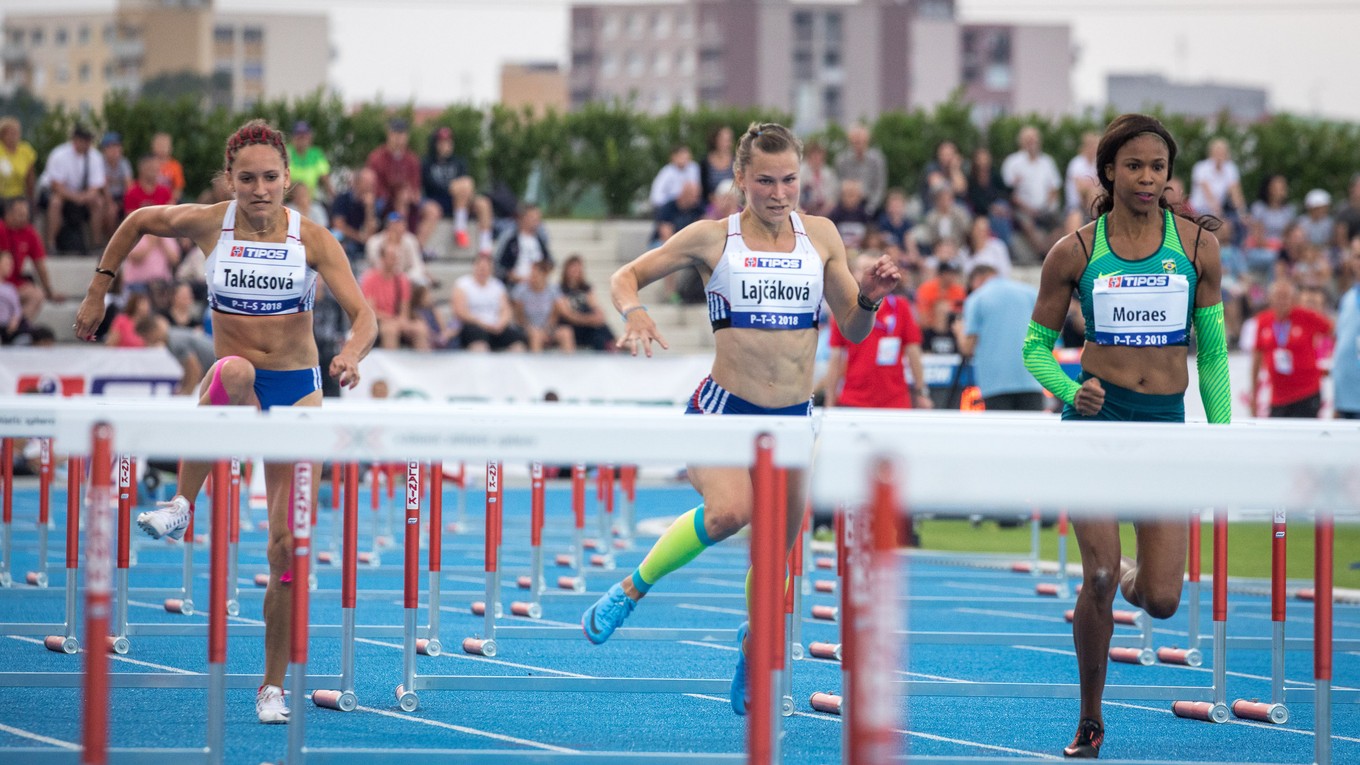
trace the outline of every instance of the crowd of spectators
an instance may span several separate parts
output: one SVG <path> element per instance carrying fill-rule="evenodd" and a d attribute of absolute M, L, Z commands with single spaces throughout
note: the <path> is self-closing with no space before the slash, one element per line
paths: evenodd
<path fill-rule="evenodd" d="M 423 156 L 411 147 L 408 124 L 393 118 L 382 141 L 358 168 L 333 168 L 306 121 L 290 126 L 290 208 L 332 228 L 381 319 L 381 347 L 427 350 L 562 352 L 612 349 L 612 335 L 579 255 L 558 260 L 537 206 L 521 204 L 502 183 L 479 189 L 449 127 L 435 126 Z M 911 306 L 925 353 L 954 353 L 968 346 L 961 319 L 973 272 L 984 266 L 990 280 L 1030 275 L 1057 239 L 1087 222 L 1099 187 L 1094 163 L 1098 135 L 1089 132 L 1065 165 L 1044 150 L 1043 134 L 1032 125 L 1018 131 L 1013 152 L 994 158 L 989 150 L 941 140 L 917 177 L 889 179 L 886 159 L 864 124 L 848 128 L 845 148 L 834 155 L 819 140 L 808 141 L 800 176 L 802 209 L 834 221 L 851 256 L 891 254 L 905 273 L 899 295 Z M 1166 192 L 1166 201 L 1183 214 L 1218 218 L 1229 341 L 1256 360 L 1250 405 L 1262 412 L 1308 412 L 1310 405 L 1279 398 L 1311 397 L 1333 351 L 1338 311 L 1342 312 L 1360 260 L 1360 172 L 1345 189 L 1293 189 L 1286 174 L 1268 173 L 1255 195 L 1247 195 L 1227 140 L 1214 139 L 1203 158 L 1184 160 Z M 185 178 L 168 132 L 156 132 L 143 154 L 129 155 L 119 133 L 96 134 L 79 124 L 45 159 L 37 156 L 17 119 L 2 118 L 0 130 L 0 344 L 46 343 L 53 334 L 39 321 L 44 305 L 61 300 L 46 265 L 49 252 L 92 251 L 103 244 L 126 214 L 145 205 L 174 204 L 185 198 Z M 210 317 L 205 312 L 204 255 L 192 242 L 147 236 L 138 242 L 121 273 L 102 339 L 120 345 L 164 344 L 185 362 L 211 362 Z M 678 143 L 648 189 L 654 247 L 697 219 L 723 219 L 742 207 L 733 183 L 733 135 L 730 128 L 712 130 L 701 155 Z M 428 264 L 448 245 L 472 261 L 467 274 L 442 285 Z M 676 302 L 703 303 L 703 278 L 691 268 L 666 282 Z M 344 312 L 327 313 L 326 295 L 317 296 L 317 335 L 325 353 L 324 337 L 344 338 Z M 220 177 L 195 200 L 209 203 L 229 197 Z M 1062 336 L 1080 345 L 1080 313 L 1074 310 Z"/>

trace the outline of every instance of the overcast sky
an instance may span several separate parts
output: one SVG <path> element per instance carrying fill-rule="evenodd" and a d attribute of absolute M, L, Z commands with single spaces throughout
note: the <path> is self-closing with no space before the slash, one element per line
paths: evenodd
<path fill-rule="evenodd" d="M 1155 72 L 1179 81 L 1266 87 L 1272 110 L 1360 121 L 1360 46 L 1355 42 L 1360 25 L 1360 0 L 956 0 L 961 20 L 1071 24 L 1076 54 L 1072 83 L 1078 106 L 1103 105 L 1107 73 Z M 290 0 L 215 0 L 218 10 L 330 14 L 336 58 L 331 67 L 331 84 L 349 100 L 415 101 L 422 105 L 442 105 L 454 101 L 492 102 L 498 98 L 500 63 L 551 60 L 566 64 L 569 0 Z M 112 8 L 113 0 L 0 0 L 0 13 Z"/>

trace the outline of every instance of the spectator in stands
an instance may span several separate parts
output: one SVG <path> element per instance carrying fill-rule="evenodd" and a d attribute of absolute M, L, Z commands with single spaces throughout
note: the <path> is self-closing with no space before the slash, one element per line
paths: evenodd
<path fill-rule="evenodd" d="M 969 294 L 964 303 L 962 333 L 959 350 L 964 358 L 971 358 L 975 380 L 987 411 L 1019 410 L 1042 411 L 1045 405 L 1043 389 L 1024 365 L 1022 352 L 1029 318 L 1032 314 L 1038 293 L 1034 287 L 1002 276 L 989 263 L 975 266 L 969 277 Z"/>
<path fill-rule="evenodd" d="M 378 231 L 382 217 L 388 208 L 385 201 L 379 198 L 377 191 L 377 174 L 372 168 L 364 167 L 356 173 L 351 187 L 335 197 L 332 203 L 331 218 L 331 228 L 339 234 L 339 238 L 351 262 L 355 262 L 364 256 L 366 243 Z"/>
<path fill-rule="evenodd" d="M 144 294 L 151 298 L 153 309 L 160 310 L 168 307 L 174 270 L 178 265 L 181 253 L 177 239 L 146 234 L 142 236 L 130 251 L 120 273 L 123 288 L 127 291 Z"/>
<path fill-rule="evenodd" d="M 18 290 L 11 280 L 14 270 L 14 256 L 7 250 L 0 247 L 0 345 L 11 345 L 27 331 L 27 324 Z"/>
<path fill-rule="evenodd" d="M 1263 224 L 1265 236 L 1275 238 L 1283 238 L 1285 230 L 1297 217 L 1296 205 L 1288 201 L 1289 195 L 1288 179 L 1282 174 L 1276 173 L 1265 176 L 1258 199 L 1251 204 L 1250 211 L 1251 217 Z"/>
<path fill-rule="evenodd" d="M 1219 242 L 1222 273 L 1221 278 L 1225 318 L 1225 330 L 1229 347 L 1234 347 L 1239 339 L 1246 306 L 1246 298 L 1252 279 L 1243 250 L 1235 244 L 1235 227 L 1231 220 L 1223 220 L 1221 225 L 1214 233 Z"/>
<path fill-rule="evenodd" d="M 1011 200 L 1014 221 L 1028 249 L 1024 256 L 1025 262 L 1036 263 L 1041 261 L 1060 233 L 1061 221 L 1059 195 L 1063 182 L 1053 158 L 1042 152 L 1042 139 L 1038 128 L 1029 124 L 1021 129 L 1017 137 L 1018 150 L 1007 157 L 1002 165 L 1001 172 L 1005 184 L 1012 189 Z M 1019 257 L 1016 245 L 1020 240 L 1011 241 L 1013 254 Z"/>
<path fill-rule="evenodd" d="M 369 269 L 381 267 L 385 251 L 389 243 L 396 244 L 398 269 L 414 285 L 431 285 L 432 280 L 425 263 L 416 238 L 409 230 L 406 217 L 396 210 L 387 213 L 383 229 L 370 237 L 365 247 L 366 258 Z"/>
<path fill-rule="evenodd" d="M 563 324 L 572 328 L 575 348 L 600 351 L 613 350 L 614 337 L 606 322 L 604 314 L 596 300 L 591 286 L 585 279 L 584 262 L 580 255 L 573 254 L 563 263 L 560 281 L 561 296 L 558 301 L 558 319 Z"/>
<path fill-rule="evenodd" d="M 1001 175 L 1000 169 L 995 166 L 990 150 L 984 146 L 979 146 L 973 151 L 972 163 L 968 173 L 968 187 L 967 198 L 973 215 L 987 215 L 995 234 L 1009 245 L 1012 228 L 1012 214 L 1009 202 L 1010 191 Z"/>
<path fill-rule="evenodd" d="M 170 187 L 172 194 L 172 203 L 177 204 L 183 199 L 186 182 L 182 165 L 172 154 L 172 136 L 166 132 L 159 132 L 153 135 L 151 146 L 151 153 L 158 161 L 158 183 Z"/>
<path fill-rule="evenodd" d="M 24 316 L 28 322 L 33 323 L 41 311 L 45 301 L 62 302 L 66 297 L 55 291 L 46 265 L 46 252 L 36 229 L 30 221 L 29 204 L 26 197 L 15 197 L 3 202 L 4 216 L 0 223 L 0 249 L 11 253 L 13 257 L 13 268 L 6 280 L 15 287 L 21 299 Z M 25 272 L 25 266 L 32 263 L 32 277 Z"/>
<path fill-rule="evenodd" d="M 316 294 L 313 306 L 313 335 L 317 344 L 319 365 L 321 369 L 330 369 L 330 363 L 342 350 L 350 335 L 351 324 L 348 314 L 326 285 L 324 279 L 318 279 L 316 283 Z M 340 381 L 330 374 L 322 374 L 323 397 L 335 398 L 341 395 Z"/>
<path fill-rule="evenodd" d="M 702 184 L 700 166 L 693 160 L 689 147 L 683 144 L 677 144 L 671 149 L 669 162 L 659 170 L 652 183 L 649 195 L 649 201 L 654 211 L 668 203 L 678 198 L 686 183 Z"/>
<path fill-rule="evenodd" d="M 525 350 L 526 340 L 522 331 L 511 322 L 513 314 L 505 285 L 494 276 L 492 258 L 488 255 L 480 255 L 475 258 L 472 273 L 464 275 L 454 282 L 451 301 L 455 317 L 462 325 L 460 340 L 462 347 L 472 352 L 503 351 L 521 352 Z"/>
<path fill-rule="evenodd" d="M 364 167 L 374 172 L 376 198 L 383 200 L 385 209 L 400 212 L 410 220 L 416 221 L 414 229 L 419 230 L 430 224 L 425 220 L 438 214 L 434 209 L 421 207 L 422 176 L 420 159 L 409 149 L 409 126 L 403 118 L 393 118 L 388 123 L 385 143 L 371 151 L 366 160 Z"/>
<path fill-rule="evenodd" d="M 1257 278 L 1260 283 L 1267 284 L 1274 279 L 1275 266 L 1283 246 L 1282 236 L 1271 237 L 1267 235 L 1264 221 L 1250 216 L 1246 220 L 1247 232 L 1242 243 L 1243 252 L 1248 268 Z"/>
<path fill-rule="evenodd" d="M 1225 138 L 1215 138 L 1209 142 L 1207 157 L 1195 163 L 1192 169 L 1189 203 L 1198 214 L 1208 214 L 1224 220 L 1238 218 L 1246 211 L 1246 204 L 1241 185 L 1240 171 L 1230 155 L 1230 147 Z"/>
<path fill-rule="evenodd" d="M 1341 251 L 1345 251 L 1356 237 L 1360 235 L 1360 172 L 1352 175 L 1348 188 L 1347 198 L 1338 204 L 1335 214 L 1336 225 L 1335 240 L 1335 247 Z"/>
<path fill-rule="evenodd" d="M 104 200 L 99 218 L 95 222 L 95 238 L 97 242 L 106 242 L 123 217 L 125 195 L 135 179 L 128 159 L 124 156 L 122 140 L 119 133 L 110 131 L 105 133 L 100 142 L 100 149 L 104 163 L 105 177 Z"/>
<path fill-rule="evenodd" d="M 476 216 L 479 233 L 478 253 L 489 254 L 493 248 L 493 207 L 490 199 L 477 193 L 470 167 L 466 159 L 454 153 L 455 143 L 453 132 L 448 126 L 441 126 L 431 134 L 427 153 L 422 165 L 422 185 L 428 211 L 422 217 L 422 231 L 417 234 L 423 246 L 428 247 L 429 238 L 439 218 L 452 218 L 455 245 L 462 250 L 471 246 L 468 228 L 470 211 Z"/>
<path fill-rule="evenodd" d="M 725 219 L 730 215 L 738 213 L 742 210 L 740 195 L 733 181 L 724 181 L 718 186 L 710 197 L 704 213 L 704 219 L 715 220 Z"/>
<path fill-rule="evenodd" d="M 1253 351 L 1249 393 L 1249 400 L 1254 408 L 1258 402 L 1260 380 L 1263 368 L 1270 386 L 1270 417 L 1316 418 L 1321 410 L 1321 371 L 1318 364 L 1320 344 L 1333 333 L 1332 323 L 1324 316 L 1296 304 L 1297 289 L 1291 280 L 1280 278 L 1272 284 L 1269 291 L 1269 307 L 1257 315 L 1255 347 Z M 1354 353 L 1354 346 L 1347 351 Z"/>
<path fill-rule="evenodd" d="M 681 188 L 679 196 L 654 210 L 653 219 L 654 223 L 650 247 L 655 248 L 679 231 L 695 221 L 706 218 L 706 210 L 699 183 L 687 182 Z"/>
<path fill-rule="evenodd" d="M 112 347 L 133 348 L 145 347 L 145 343 L 136 331 L 137 323 L 152 314 L 150 299 L 144 293 L 130 292 L 126 296 L 120 311 L 113 317 L 104 340 L 105 344 Z"/>
<path fill-rule="evenodd" d="M 861 123 L 853 126 L 847 131 L 847 147 L 841 151 L 836 160 L 836 171 L 843 185 L 846 180 L 858 181 L 867 210 L 871 213 L 876 213 L 882 205 L 887 190 L 887 168 L 886 159 L 879 148 L 870 145 L 870 136 L 869 129 Z"/>
<path fill-rule="evenodd" d="M 834 170 L 826 164 L 827 154 L 826 148 L 820 141 L 812 140 L 807 143 L 800 171 L 800 205 L 803 210 L 812 215 L 827 215 L 835 205 L 840 193 L 839 179 Z"/>
<path fill-rule="evenodd" d="M 1320 247 L 1330 247 L 1335 239 L 1336 222 L 1331 215 L 1331 196 L 1325 189 L 1315 188 L 1306 193 L 1304 201 L 1304 212 L 1296 220 L 1310 244 Z"/>
<path fill-rule="evenodd" d="M 834 223 L 846 248 L 851 249 L 859 248 L 864 240 L 870 224 L 873 220 L 861 181 L 844 177 L 841 181 L 841 190 L 836 204 L 826 217 Z"/>
<path fill-rule="evenodd" d="M 925 324 L 931 324 L 937 313 L 937 306 L 942 305 L 947 309 L 947 313 L 957 313 L 961 310 L 966 293 L 959 264 L 956 259 L 956 255 L 950 244 L 944 244 L 935 256 L 938 260 L 934 266 L 934 275 L 923 282 L 917 291 L 916 298 L 917 313 Z"/>
<path fill-rule="evenodd" d="M 305 121 L 299 120 L 293 125 L 289 144 L 287 148 L 290 178 L 294 186 L 294 195 L 298 186 L 305 186 L 313 199 L 334 200 L 334 192 L 330 179 L 331 165 L 324 151 L 313 143 L 314 135 L 311 126 Z"/>
<path fill-rule="evenodd" d="M 67 225 L 98 220 L 102 213 L 103 191 L 105 183 L 103 158 L 92 145 L 93 135 L 87 127 L 77 124 L 72 131 L 70 140 L 55 147 L 48 156 L 40 183 L 45 198 L 47 222 L 44 246 L 54 252 L 58 233 Z"/>
<path fill-rule="evenodd" d="M 717 127 L 709 133 L 707 144 L 707 151 L 700 166 L 702 199 L 709 199 L 722 182 L 734 180 L 734 147 L 733 132 L 730 127 L 723 125 Z"/>
<path fill-rule="evenodd" d="M 553 267 L 549 260 L 538 260 L 531 266 L 528 278 L 518 282 L 511 290 L 511 299 L 517 325 L 523 329 L 527 337 L 528 349 L 532 352 L 541 352 L 550 347 L 555 347 L 565 352 L 575 351 L 574 334 L 571 327 L 557 322 L 556 317 L 558 299 L 562 296 L 559 287 L 550 283 L 548 279 Z"/>
<path fill-rule="evenodd" d="M 29 142 L 22 140 L 22 130 L 20 121 L 12 117 L 2 117 L 0 121 L 0 200 L 22 197 L 28 200 L 30 205 L 36 202 L 35 192 L 37 181 L 36 169 L 37 159 L 36 151 Z"/>
<path fill-rule="evenodd" d="M 1343 267 L 1347 269 L 1352 284 L 1339 300 L 1335 330 L 1336 350 L 1332 357 L 1331 373 L 1334 392 L 1334 408 L 1336 417 L 1344 419 L 1360 419 L 1360 255 L 1350 251 Z"/>
<path fill-rule="evenodd" d="M 182 377 L 176 392 L 183 395 L 196 392 L 207 369 L 211 368 L 216 359 L 212 341 L 200 332 L 173 327 L 162 315 L 149 314 L 137 321 L 135 329 L 145 348 L 165 347 L 181 365 Z"/>
<path fill-rule="evenodd" d="M 875 222 L 877 230 L 883 233 L 891 243 L 900 248 L 904 248 L 908 246 L 909 233 L 916 223 L 908 216 L 908 201 L 906 193 L 902 188 L 894 187 L 888 190 L 883 207 Z"/>
<path fill-rule="evenodd" d="M 123 199 L 123 213 L 130 213 L 143 207 L 172 204 L 173 192 L 169 186 L 161 183 L 158 174 L 160 163 L 155 157 L 147 156 L 139 160 L 136 179 L 125 191 Z"/>
<path fill-rule="evenodd" d="M 528 279 L 535 265 L 540 262 L 546 262 L 550 271 L 554 264 L 548 244 L 542 233 L 542 213 L 537 205 L 528 204 L 522 206 L 517 219 L 517 228 L 502 235 L 495 247 L 496 276 L 508 286 L 512 286 Z"/>
<path fill-rule="evenodd" d="M 455 322 L 447 321 L 441 308 L 434 303 L 433 292 L 428 285 L 413 285 L 411 293 L 411 311 L 415 319 L 424 323 L 427 328 L 431 348 L 435 350 L 444 350 L 456 348 L 460 328 Z"/>
<path fill-rule="evenodd" d="M 294 184 L 290 190 L 286 206 L 308 218 L 322 227 L 329 228 L 330 224 L 329 216 L 323 204 L 315 198 L 310 188 L 304 184 Z"/>
<path fill-rule="evenodd" d="M 924 251 L 930 251 L 942 241 L 949 241 L 957 247 L 963 243 L 968 234 L 971 224 L 971 216 L 956 200 L 952 187 L 946 182 L 942 180 L 937 182 L 932 197 L 932 204 L 921 221 L 912 231 L 912 236 Z"/>
<path fill-rule="evenodd" d="M 360 280 L 362 294 L 374 311 L 378 324 L 379 347 L 386 349 L 397 349 L 407 342 L 413 349 L 425 351 L 430 350 L 429 334 L 426 324 L 412 315 L 411 306 L 411 282 L 402 270 L 400 261 L 402 249 L 401 240 L 394 237 L 383 240 L 378 267 L 367 269 Z"/>
<path fill-rule="evenodd" d="M 960 253 L 965 278 L 971 280 L 973 271 L 983 265 L 990 266 L 1001 278 L 1009 278 L 1012 267 L 1009 250 L 1003 241 L 992 234 L 989 219 L 985 216 L 978 216 L 972 220 L 967 239 Z"/>
<path fill-rule="evenodd" d="M 909 300 L 890 293 L 883 300 L 874 318 L 874 324 L 868 336 L 859 343 L 851 343 L 844 337 L 832 316 L 830 327 L 831 355 L 824 383 L 824 406 L 879 408 L 931 408 L 932 404 L 924 373 L 921 354 L 922 335 L 913 315 Z M 863 254 L 854 258 L 853 273 L 857 282 L 878 260 L 877 256 Z M 906 368 L 910 368 L 912 387 L 908 389 Z"/>
<path fill-rule="evenodd" d="M 1066 169 L 1064 184 L 1065 212 L 1077 211 L 1081 213 L 1083 224 L 1091 219 L 1091 204 L 1099 190 L 1098 171 L 1095 165 L 1095 160 L 1099 139 L 1099 133 L 1087 131 L 1082 134 L 1079 152 L 1069 162 Z"/>
<path fill-rule="evenodd" d="M 185 282 L 176 282 L 171 292 L 170 305 L 160 313 L 169 321 L 170 327 L 175 328 L 202 331 L 203 323 L 204 309 L 195 297 L 192 285 Z"/>
<path fill-rule="evenodd" d="M 957 200 L 961 202 L 967 199 L 969 181 L 964 170 L 963 159 L 955 143 L 946 139 L 937 144 L 933 158 L 924 169 L 919 187 L 919 196 L 921 208 L 928 209 L 933 202 L 933 190 L 942 183 L 950 188 Z"/>

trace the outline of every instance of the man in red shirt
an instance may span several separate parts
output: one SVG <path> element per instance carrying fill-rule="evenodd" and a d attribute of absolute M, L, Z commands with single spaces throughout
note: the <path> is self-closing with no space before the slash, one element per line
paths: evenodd
<path fill-rule="evenodd" d="M 1317 418 L 1321 407 L 1320 393 L 1322 373 L 1318 366 L 1320 343 L 1332 334 L 1333 326 L 1328 318 L 1311 310 L 1296 305 L 1296 288 L 1288 278 L 1278 278 L 1269 290 L 1269 307 L 1257 315 L 1257 328 L 1250 383 L 1250 400 L 1254 406 L 1257 400 L 1261 369 L 1265 368 L 1271 389 L 1270 417 Z"/>
<path fill-rule="evenodd" d="M 420 160 L 409 148 L 409 127 L 405 120 L 393 117 L 388 124 L 385 144 L 371 150 L 364 165 L 373 171 L 376 177 L 376 189 L 378 200 L 386 200 L 386 209 L 401 212 L 411 221 L 421 220 L 422 173 Z"/>
<path fill-rule="evenodd" d="M 931 402 L 924 376 L 921 354 L 921 332 L 912 314 L 909 301 L 898 295 L 889 295 L 883 301 L 875 317 L 874 326 L 867 338 L 859 344 L 852 344 L 844 337 L 832 318 L 830 330 L 831 359 L 825 380 L 824 405 L 828 407 L 905 408 L 931 408 Z M 877 261 L 872 256 L 859 255 L 854 262 L 856 278 Z M 910 365 L 916 396 L 908 390 L 904 369 L 904 360 Z"/>
<path fill-rule="evenodd" d="M 400 348 L 403 341 L 409 342 L 414 349 L 425 351 L 430 350 L 428 327 L 423 321 L 413 316 L 411 309 L 411 286 L 407 277 L 400 269 L 399 260 L 400 242 L 393 238 L 384 243 L 379 264 L 368 269 L 360 280 L 361 291 L 376 315 L 379 329 L 379 347 L 386 349 Z"/>
<path fill-rule="evenodd" d="M 173 189 L 159 181 L 160 160 L 153 156 L 147 156 L 139 161 L 136 181 L 125 191 L 123 201 L 125 213 L 129 214 L 141 207 L 167 205 L 171 204 L 173 196 Z"/>
<path fill-rule="evenodd" d="M 40 236 L 30 220 L 29 202 L 23 197 L 17 197 L 3 202 L 4 216 L 0 224 L 0 249 L 11 252 L 14 259 L 14 266 L 8 280 L 18 290 L 24 316 L 30 323 L 35 321 L 45 301 L 61 302 L 65 297 L 54 292 L 46 265 L 46 253 Z M 37 279 L 37 285 L 25 272 L 25 262 L 32 262 L 32 270 Z"/>

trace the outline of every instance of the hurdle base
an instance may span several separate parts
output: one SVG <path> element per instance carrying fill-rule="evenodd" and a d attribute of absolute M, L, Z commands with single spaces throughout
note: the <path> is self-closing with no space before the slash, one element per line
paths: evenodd
<path fill-rule="evenodd" d="M 559 589 L 575 593 L 584 593 L 586 588 L 583 578 L 568 576 L 560 576 L 557 580 L 557 587 Z"/>
<path fill-rule="evenodd" d="M 126 655 L 130 649 L 130 642 L 126 636 L 115 636 L 111 635 L 106 637 L 106 650 L 111 653 L 119 655 Z"/>
<path fill-rule="evenodd" d="M 418 707 L 418 697 L 412 692 L 406 691 L 403 685 L 398 685 L 395 690 L 395 694 L 401 709 L 406 712 L 414 712 Z"/>
<path fill-rule="evenodd" d="M 188 616 L 194 615 L 195 611 L 192 599 L 166 598 L 163 604 L 164 610 L 170 613 L 175 613 Z M 263 575 L 266 579 L 267 585 L 267 575 Z"/>
<path fill-rule="evenodd" d="M 539 619 L 543 615 L 539 603 L 520 601 L 513 601 L 511 604 L 511 613 L 518 616 L 534 619 Z"/>
<path fill-rule="evenodd" d="M 442 643 L 437 639 L 422 639 L 416 640 L 416 652 L 422 655 L 433 656 L 439 656 L 442 652 Z"/>
<path fill-rule="evenodd" d="M 470 604 L 470 611 L 473 615 L 480 616 L 485 616 L 486 606 L 485 601 L 475 601 Z M 497 602 L 494 609 L 495 617 L 499 619 L 503 617 L 503 611 L 501 603 Z"/>
<path fill-rule="evenodd" d="M 354 692 L 333 690 L 314 690 L 311 695 L 312 702 L 319 707 L 345 712 L 350 712 L 357 708 L 357 698 Z"/>
<path fill-rule="evenodd" d="M 1274 724 L 1283 724 L 1289 721 L 1289 711 L 1285 705 L 1277 703 L 1258 702 L 1240 699 L 1233 702 L 1231 709 L 1234 716 L 1240 719 L 1245 719 Z"/>
<path fill-rule="evenodd" d="M 841 661 L 842 653 L 842 648 L 840 643 L 821 642 L 813 642 L 808 645 L 808 651 L 811 656 L 816 658 L 828 660 Z"/>
<path fill-rule="evenodd" d="M 79 652 L 79 642 L 77 638 L 73 636 L 52 635 L 44 638 L 44 645 L 49 651 L 71 655 Z"/>
<path fill-rule="evenodd" d="M 811 696 L 809 700 L 810 705 L 813 710 L 827 714 L 842 715 L 842 696 L 821 692 L 814 692 Z"/>
<path fill-rule="evenodd" d="M 815 619 L 834 622 L 838 620 L 838 608 L 834 606 L 820 605 L 812 606 L 811 612 L 811 616 Z"/>
<path fill-rule="evenodd" d="M 1221 724 L 1229 721 L 1229 711 L 1225 704 L 1213 702 L 1203 702 L 1177 701 L 1172 704 L 1172 711 L 1177 717 Z"/>
<path fill-rule="evenodd" d="M 496 656 L 496 644 L 494 639 L 482 639 L 469 637 L 464 639 L 462 643 L 462 647 L 466 654 L 481 655 L 489 658 Z"/>
<path fill-rule="evenodd" d="M 27 572 L 25 577 L 26 581 L 29 585 L 45 589 L 48 585 L 48 576 L 46 572 L 42 571 Z"/>
<path fill-rule="evenodd" d="M 1136 664 L 1142 666 L 1151 666 L 1156 662 L 1156 658 L 1152 650 L 1147 648 L 1116 647 L 1109 649 L 1109 657 L 1111 661 L 1130 664 Z"/>
<path fill-rule="evenodd" d="M 1162 663 L 1188 666 L 1193 667 L 1200 667 L 1203 662 L 1203 654 L 1198 648 L 1182 649 L 1170 647 L 1162 647 L 1157 650 L 1157 659 Z"/>

